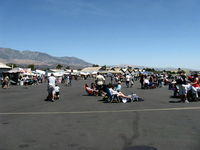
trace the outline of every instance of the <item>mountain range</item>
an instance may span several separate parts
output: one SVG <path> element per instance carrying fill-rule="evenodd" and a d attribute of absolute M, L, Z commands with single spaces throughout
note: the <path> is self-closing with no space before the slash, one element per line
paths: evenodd
<path fill-rule="evenodd" d="M 0 48 L 0 62 L 7 63 L 12 63 L 16 64 L 21 65 L 33 64 L 39 66 L 54 66 L 58 64 L 69 66 L 75 66 L 80 67 L 91 66 L 92 64 L 81 59 L 74 57 L 66 57 L 68 56 L 60 57 L 56 57 L 49 55 L 50 54 L 40 52 L 27 50 L 25 51 L 21 51 L 13 49 L 7 48 Z"/>
<path fill-rule="evenodd" d="M 40 52 L 27 50 L 23 51 L 13 49 L 9 48 L 0 48 L 0 62 L 2 62 L 6 64 L 11 63 L 16 64 L 19 66 L 26 66 L 30 64 L 34 64 L 38 68 L 53 68 L 59 64 L 63 66 L 69 66 L 73 68 L 81 68 L 89 66 L 92 66 L 92 64 L 76 57 L 66 57 L 68 56 L 61 57 L 57 57 L 49 55 L 50 54 Z M 125 67 L 129 66 L 133 68 L 147 68 L 147 66 L 142 66 L 126 64 L 123 64 L 119 65 L 112 65 L 112 67 Z M 154 68 L 157 70 L 177 70 L 177 68 Z M 187 70 L 193 70 L 195 69 L 182 68 L 180 69 Z"/>

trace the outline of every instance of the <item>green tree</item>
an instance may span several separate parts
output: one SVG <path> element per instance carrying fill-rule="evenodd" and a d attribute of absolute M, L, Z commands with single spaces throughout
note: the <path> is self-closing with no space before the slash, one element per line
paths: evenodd
<path fill-rule="evenodd" d="M 66 69 L 70 69 L 70 66 L 66 66 Z"/>
<path fill-rule="evenodd" d="M 97 64 L 93 64 L 92 67 L 99 67 L 99 65 Z"/>
<path fill-rule="evenodd" d="M 8 66 L 12 68 L 13 68 L 17 67 L 17 64 L 9 63 L 10 64 L 5 64 Z"/>
<path fill-rule="evenodd" d="M 26 67 L 29 68 L 31 68 L 31 70 L 35 70 L 35 65 L 34 64 L 30 64 Z"/>
<path fill-rule="evenodd" d="M 153 68 L 144 68 L 145 71 L 154 72 L 155 72 L 157 71 Z"/>
<path fill-rule="evenodd" d="M 63 66 L 60 64 L 59 63 L 56 67 L 56 69 L 61 69 Z"/>

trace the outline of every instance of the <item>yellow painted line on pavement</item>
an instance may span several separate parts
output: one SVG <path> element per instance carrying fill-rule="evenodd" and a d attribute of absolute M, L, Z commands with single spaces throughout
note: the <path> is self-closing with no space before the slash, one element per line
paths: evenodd
<path fill-rule="evenodd" d="M 127 110 L 113 110 L 97 111 L 85 111 L 69 112 L 8 112 L 0 113 L 0 115 L 49 115 L 66 114 L 86 114 L 103 113 L 117 113 L 134 112 L 144 112 L 161 111 L 173 111 L 190 110 L 200 110 L 200 107 L 183 107 L 179 108 L 166 108 L 150 109 L 143 109 Z"/>

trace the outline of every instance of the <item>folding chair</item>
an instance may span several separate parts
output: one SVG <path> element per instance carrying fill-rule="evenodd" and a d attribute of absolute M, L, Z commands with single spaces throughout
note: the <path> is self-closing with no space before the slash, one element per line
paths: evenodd
<path fill-rule="evenodd" d="M 107 87 L 105 91 L 108 97 L 108 100 L 107 101 L 111 103 L 115 101 L 116 102 L 120 102 L 120 101 L 119 97 L 115 94 L 116 95 L 111 95 L 111 93 L 109 89 Z"/>

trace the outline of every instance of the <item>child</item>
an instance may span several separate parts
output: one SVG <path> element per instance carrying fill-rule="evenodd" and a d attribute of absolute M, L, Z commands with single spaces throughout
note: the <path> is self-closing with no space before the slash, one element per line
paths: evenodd
<path fill-rule="evenodd" d="M 115 88 L 116 91 L 121 92 L 121 87 L 122 89 L 121 82 L 122 81 L 118 81 L 118 83 Z"/>
<path fill-rule="evenodd" d="M 55 94 L 54 99 L 59 99 L 60 87 L 57 85 L 55 85 Z"/>

